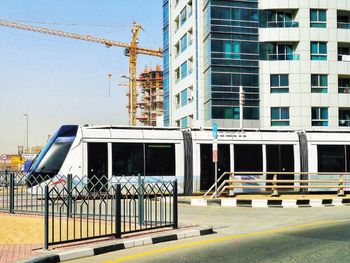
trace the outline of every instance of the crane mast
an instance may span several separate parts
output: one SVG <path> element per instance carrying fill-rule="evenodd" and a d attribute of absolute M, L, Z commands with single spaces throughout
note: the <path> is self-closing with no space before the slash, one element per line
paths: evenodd
<path fill-rule="evenodd" d="M 122 42 L 107 39 L 103 38 L 93 37 L 93 36 L 55 30 L 47 28 L 37 27 L 32 26 L 10 21 L 0 19 L 0 26 L 10 27 L 11 28 L 46 34 L 61 37 L 103 44 L 109 47 L 115 46 L 125 48 L 125 55 L 129 57 L 129 84 L 128 101 L 129 125 L 136 126 L 137 104 L 137 58 L 138 54 L 148 55 L 151 56 L 162 57 L 163 53 L 162 49 L 152 49 L 140 47 L 138 45 L 138 36 L 139 32 L 142 27 L 134 22 L 132 29 L 132 40 L 130 44 Z"/>

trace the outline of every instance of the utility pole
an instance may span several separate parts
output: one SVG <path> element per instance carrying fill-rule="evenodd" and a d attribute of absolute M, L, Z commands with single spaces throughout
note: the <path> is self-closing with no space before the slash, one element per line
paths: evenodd
<path fill-rule="evenodd" d="M 240 114 L 240 128 L 242 131 L 243 127 L 243 108 L 245 104 L 245 94 L 243 90 L 243 86 L 240 86 L 239 91 L 239 98 Z"/>
<path fill-rule="evenodd" d="M 29 115 L 26 113 L 22 115 L 25 117 L 26 117 L 26 154 L 29 154 L 29 127 L 28 123 Z"/>

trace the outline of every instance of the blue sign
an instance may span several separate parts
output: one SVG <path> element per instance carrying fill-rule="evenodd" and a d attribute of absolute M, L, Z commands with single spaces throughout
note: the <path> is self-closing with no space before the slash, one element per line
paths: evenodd
<path fill-rule="evenodd" d="M 217 123 L 214 123 L 213 126 L 212 131 L 214 140 L 215 139 L 217 139 L 218 135 L 218 127 Z"/>

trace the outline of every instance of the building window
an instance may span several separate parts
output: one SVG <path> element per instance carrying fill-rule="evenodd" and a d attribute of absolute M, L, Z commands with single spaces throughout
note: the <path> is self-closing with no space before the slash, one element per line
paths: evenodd
<path fill-rule="evenodd" d="M 175 105 L 176 107 L 174 108 L 179 109 L 180 107 L 180 94 L 177 94 L 175 97 Z"/>
<path fill-rule="evenodd" d="M 181 117 L 180 124 L 181 128 L 187 128 L 188 126 L 188 121 L 187 116 L 182 118 Z"/>
<path fill-rule="evenodd" d="M 339 109 L 339 126 L 346 127 L 350 127 L 350 108 L 343 108 Z"/>
<path fill-rule="evenodd" d="M 181 53 L 185 51 L 187 48 L 187 33 L 181 38 L 180 43 L 180 47 Z"/>
<path fill-rule="evenodd" d="M 175 71 L 175 83 L 178 83 L 180 80 L 180 68 L 177 68 Z"/>
<path fill-rule="evenodd" d="M 193 73 L 193 57 L 191 57 L 187 62 L 188 66 L 188 70 L 187 74 L 189 75 Z"/>
<path fill-rule="evenodd" d="M 294 27 L 298 27 L 299 23 L 296 21 L 294 21 L 294 18 L 293 11 L 286 11 L 266 10 L 261 10 L 260 13 L 260 18 L 259 25 L 260 27 L 277 28 Z"/>
<path fill-rule="evenodd" d="M 186 7 L 181 11 L 180 16 L 180 26 L 181 26 L 186 22 L 187 18 L 187 11 Z"/>
<path fill-rule="evenodd" d="M 188 93 L 186 88 L 185 90 L 184 90 L 180 93 L 181 101 L 181 107 L 185 106 L 187 103 L 188 97 Z"/>
<path fill-rule="evenodd" d="M 181 79 L 183 79 L 187 77 L 187 61 L 183 63 L 180 67 L 181 71 L 180 69 L 181 73 Z"/>
<path fill-rule="evenodd" d="M 261 43 L 259 46 L 261 60 L 273 60 L 271 61 L 278 60 L 297 60 L 301 59 L 299 55 L 294 53 L 295 45 L 291 43 L 286 44 L 282 43 Z"/>
<path fill-rule="evenodd" d="M 288 93 L 289 91 L 289 75 L 287 74 L 272 74 L 270 77 L 270 81 L 271 93 Z"/>
<path fill-rule="evenodd" d="M 346 94 L 350 93 L 350 78 L 338 78 L 338 93 Z"/>
<path fill-rule="evenodd" d="M 311 92 L 314 93 L 327 93 L 328 88 L 328 76 L 326 75 L 312 74 L 311 77 Z"/>
<path fill-rule="evenodd" d="M 234 119 L 239 120 L 240 116 L 239 109 L 239 107 L 212 107 L 212 118 L 215 119 Z"/>
<path fill-rule="evenodd" d="M 269 13 L 268 11 L 267 22 L 267 27 L 292 27 L 293 18 L 293 14 L 289 12 L 284 12 L 270 11 Z"/>
<path fill-rule="evenodd" d="M 327 15 L 326 10 L 325 10 L 314 9 L 310 10 L 310 27 L 319 28 L 326 28 L 327 22 Z"/>
<path fill-rule="evenodd" d="M 188 31 L 187 35 L 188 33 L 187 39 L 188 37 L 188 46 L 191 46 L 193 42 L 193 32 L 192 28 Z"/>
<path fill-rule="evenodd" d="M 328 108 L 324 107 L 312 107 L 312 126 L 328 126 Z"/>
<path fill-rule="evenodd" d="M 287 107 L 272 107 L 271 110 L 271 126 L 289 126 L 289 108 Z"/>
<path fill-rule="evenodd" d="M 325 42 L 311 42 L 311 60 L 327 60 L 327 43 Z"/>
<path fill-rule="evenodd" d="M 188 17 L 189 19 L 192 15 L 193 8 L 192 4 L 192 0 L 188 2 L 190 3 L 187 4 L 187 9 Z"/>
<path fill-rule="evenodd" d="M 346 29 L 350 29 L 350 13 L 347 11 L 342 11 L 338 10 L 337 13 L 337 27 L 339 28 Z"/>

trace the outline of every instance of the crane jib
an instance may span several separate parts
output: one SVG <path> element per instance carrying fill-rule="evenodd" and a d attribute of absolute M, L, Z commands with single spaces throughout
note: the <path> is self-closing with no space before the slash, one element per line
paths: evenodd
<path fill-rule="evenodd" d="M 117 41 L 94 37 L 89 35 L 85 35 L 76 33 L 66 32 L 60 30 L 56 30 L 45 28 L 37 27 L 4 20 L 0 20 L 0 25 L 3 26 L 23 30 L 52 35 L 62 37 L 80 40 L 98 43 L 103 44 L 107 46 L 115 46 L 119 47 L 130 48 L 130 44 Z M 163 53 L 162 49 L 155 50 L 153 49 L 139 47 L 135 47 L 138 54 L 144 54 L 146 55 L 162 57 Z"/>
<path fill-rule="evenodd" d="M 97 43 L 103 44 L 108 47 L 115 46 L 124 48 L 125 55 L 129 57 L 129 75 L 130 79 L 136 80 L 136 67 L 137 55 L 140 54 L 159 57 L 163 57 L 163 50 L 161 49 L 156 50 L 147 48 L 143 48 L 138 46 L 138 34 L 140 29 L 142 29 L 141 25 L 137 25 L 135 21 L 133 24 L 132 33 L 132 39 L 131 44 L 110 40 L 104 38 L 100 38 L 94 37 L 90 35 L 85 35 L 76 33 L 66 32 L 60 30 L 56 30 L 47 28 L 38 27 L 0 19 L 0 26 L 3 26 L 21 30 L 23 30 L 45 34 L 61 37 L 80 40 Z M 128 96 L 134 95 L 129 99 L 128 103 L 129 115 L 129 125 L 136 126 L 137 100 L 136 81 L 130 81 Z"/>

